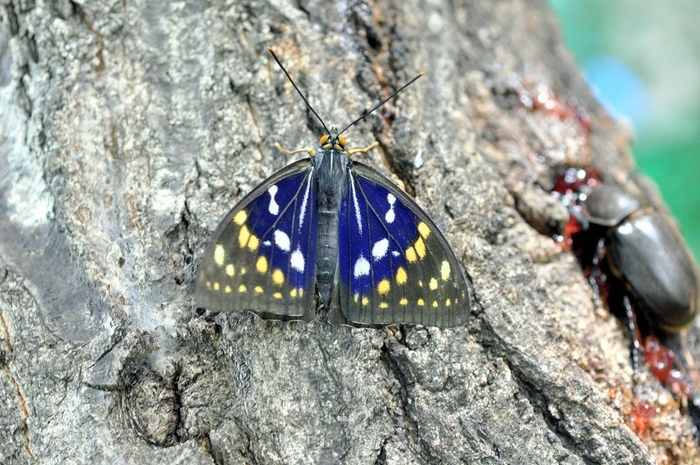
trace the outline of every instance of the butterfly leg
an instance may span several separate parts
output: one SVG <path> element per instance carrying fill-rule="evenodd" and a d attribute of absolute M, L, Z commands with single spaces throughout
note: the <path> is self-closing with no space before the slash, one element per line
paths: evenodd
<path fill-rule="evenodd" d="M 351 149 L 347 150 L 347 157 L 351 156 L 356 153 L 365 153 L 379 146 L 379 143 L 376 141 L 366 147 L 362 148 Z"/>
<path fill-rule="evenodd" d="M 291 151 L 284 148 L 279 142 L 275 142 L 274 145 L 276 149 L 283 153 L 287 155 L 293 155 L 298 153 L 307 152 L 310 156 L 314 156 L 315 154 L 313 150 L 313 149 L 308 148 L 304 148 L 292 150 Z"/>

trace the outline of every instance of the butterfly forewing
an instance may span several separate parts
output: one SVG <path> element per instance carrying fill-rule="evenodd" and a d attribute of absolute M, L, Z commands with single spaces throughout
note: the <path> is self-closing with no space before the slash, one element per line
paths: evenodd
<path fill-rule="evenodd" d="M 198 306 L 213 310 L 224 311 L 231 310 L 240 311 L 249 310 L 264 316 L 283 319 L 308 318 L 315 299 L 316 228 L 317 216 L 316 191 L 313 174 L 314 168 L 309 158 L 288 166 L 266 180 L 238 204 L 221 224 L 205 252 L 196 284 L 196 301 Z"/>
<path fill-rule="evenodd" d="M 436 226 L 414 201 L 379 173 L 357 162 L 349 164 L 347 192 L 342 202 L 339 217 L 339 298 L 341 310 L 347 319 L 354 323 L 371 325 L 401 323 L 448 327 L 467 323 L 469 306 L 466 278 L 448 243 Z"/>

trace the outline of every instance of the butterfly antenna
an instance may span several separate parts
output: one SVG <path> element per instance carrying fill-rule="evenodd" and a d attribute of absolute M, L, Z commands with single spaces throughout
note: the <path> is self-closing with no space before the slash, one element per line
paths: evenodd
<path fill-rule="evenodd" d="M 329 130 L 322 119 L 310 104 L 306 98 L 297 86 L 279 59 L 271 47 L 268 47 L 268 51 L 270 52 L 274 59 L 280 67 L 295 89 L 301 97 L 304 102 L 309 110 L 313 113 L 320 122 L 324 128 L 327 134 L 331 134 Z"/>
<path fill-rule="evenodd" d="M 342 134 L 349 128 L 363 120 L 368 116 L 387 102 L 395 97 L 399 93 L 412 84 L 418 79 L 424 75 L 425 75 L 425 72 L 421 72 L 408 82 L 395 91 L 388 97 L 380 102 L 376 105 L 370 110 L 365 112 L 358 118 L 351 123 L 341 131 L 338 135 Z"/>

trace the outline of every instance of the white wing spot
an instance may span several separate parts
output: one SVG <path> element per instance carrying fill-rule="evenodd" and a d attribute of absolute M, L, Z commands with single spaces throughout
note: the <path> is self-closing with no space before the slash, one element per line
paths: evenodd
<path fill-rule="evenodd" d="M 387 237 L 376 242 L 373 246 L 372 251 L 372 255 L 375 261 L 380 259 L 386 256 L 388 250 L 389 242 Z"/>
<path fill-rule="evenodd" d="M 311 186 L 311 180 L 314 178 L 313 174 L 314 169 L 312 169 L 310 174 L 307 177 L 307 184 L 303 199 L 302 200 L 302 204 L 299 213 L 299 224 L 298 229 L 301 230 L 304 222 L 305 216 L 306 211 L 309 198 Z"/>
<path fill-rule="evenodd" d="M 362 256 L 360 256 L 355 263 L 354 268 L 353 274 L 356 279 L 360 277 L 369 275 L 370 268 L 370 264 L 368 260 Z"/>
<path fill-rule="evenodd" d="M 362 234 L 362 216 L 360 210 L 356 192 L 355 187 L 355 183 L 353 177 L 350 177 L 351 181 L 351 187 L 354 207 L 355 211 L 355 215 L 360 236 Z"/>
<path fill-rule="evenodd" d="M 400 256 L 400 252 L 394 250 L 393 252 L 392 250 L 392 254 L 395 258 L 396 257 Z"/>
<path fill-rule="evenodd" d="M 267 247 L 269 247 L 271 245 L 271 241 L 267 240 L 265 240 L 264 242 L 263 240 L 263 245 Z"/>
<path fill-rule="evenodd" d="M 390 192 L 387 196 L 387 200 L 389 203 L 389 209 L 385 215 L 385 219 L 387 223 L 393 223 L 395 219 L 395 216 L 394 205 L 396 201 L 396 197 L 392 194 Z"/>
<path fill-rule="evenodd" d="M 303 272 L 305 268 L 305 262 L 304 255 L 298 247 L 291 255 L 290 262 L 292 268 L 300 272 Z"/>
<path fill-rule="evenodd" d="M 271 195 L 269 206 L 269 213 L 273 215 L 278 215 L 279 213 L 279 204 L 275 201 L 275 196 L 278 191 L 278 186 L 274 185 L 268 189 L 268 193 Z"/>
<path fill-rule="evenodd" d="M 286 252 L 290 252 L 290 239 L 288 235 L 284 232 L 280 230 L 274 230 L 274 237 L 275 243 L 279 249 Z"/>

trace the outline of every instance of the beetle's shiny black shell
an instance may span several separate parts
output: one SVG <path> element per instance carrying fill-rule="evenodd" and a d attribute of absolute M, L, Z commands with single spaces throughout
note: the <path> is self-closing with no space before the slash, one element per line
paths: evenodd
<path fill-rule="evenodd" d="M 665 215 L 651 209 L 646 201 L 621 188 L 602 185 L 590 193 L 582 204 L 583 217 L 593 225 L 608 228 L 606 245 L 608 261 L 614 273 L 626 282 L 632 294 L 654 322 L 666 331 L 679 331 L 691 323 L 700 309 L 700 279 L 691 254 L 679 232 Z"/>
<path fill-rule="evenodd" d="M 650 312 L 650 316 L 665 330 L 676 331 L 685 327 L 692 322 L 700 306 L 699 279 L 689 250 L 677 231 L 666 217 L 657 212 L 643 213 L 633 216 L 617 227 L 610 230 L 608 251 L 614 271 L 621 273 L 638 298 L 638 304 L 643 305 Z"/>

